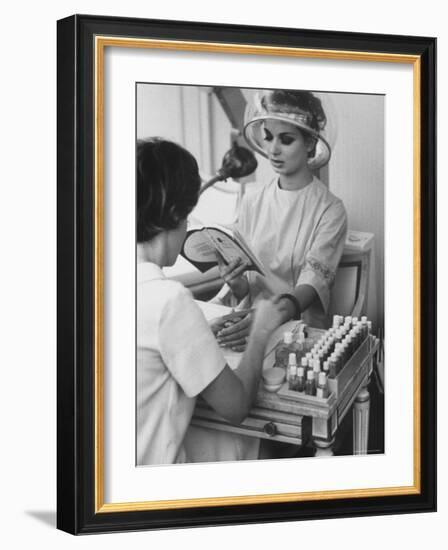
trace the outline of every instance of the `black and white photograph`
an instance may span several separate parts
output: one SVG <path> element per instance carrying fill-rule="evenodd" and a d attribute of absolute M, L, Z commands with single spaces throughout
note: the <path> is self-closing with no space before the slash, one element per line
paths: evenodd
<path fill-rule="evenodd" d="M 434 39 L 295 30 L 74 15 L 58 22 L 58 463 L 58 527 L 73 534 L 193 526 L 210 526 L 429 511 L 434 509 L 434 330 L 434 142 Z"/>
<path fill-rule="evenodd" d="M 250 460 L 299 459 L 385 453 L 384 399 L 387 375 L 384 345 L 384 238 L 385 93 L 350 93 L 303 89 L 263 89 L 136 82 L 136 401 L 135 464 L 139 466 Z"/>
<path fill-rule="evenodd" d="M 1 497 L 2 545 L 5 549 L 131 550 L 272 550 L 280 546 L 370 550 L 444 548 L 448 518 L 448 441 L 446 434 L 448 371 L 444 366 L 448 300 L 448 184 L 448 131 L 448 30 L 443 2 L 338 1 L 296 2 L 89 0 L 40 3 L 20 0 L 3 8 L 1 114 L 2 141 L 0 218 L 2 241 L 1 302 L 2 430 Z"/>

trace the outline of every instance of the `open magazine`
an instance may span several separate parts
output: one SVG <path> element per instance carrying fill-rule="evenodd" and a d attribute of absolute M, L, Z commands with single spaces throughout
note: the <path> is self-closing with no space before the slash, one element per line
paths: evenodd
<path fill-rule="evenodd" d="M 217 258 L 219 255 L 226 264 L 239 257 L 248 264 L 247 270 L 255 271 L 265 276 L 265 272 L 262 265 L 251 250 L 237 229 L 231 229 L 217 225 L 210 225 L 205 227 L 190 229 L 187 233 L 181 253 L 181 255 L 201 271 L 204 272 L 219 264 Z"/>

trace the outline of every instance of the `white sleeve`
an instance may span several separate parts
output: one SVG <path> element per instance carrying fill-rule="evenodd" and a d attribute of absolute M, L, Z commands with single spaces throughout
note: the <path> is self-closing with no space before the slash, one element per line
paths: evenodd
<path fill-rule="evenodd" d="M 174 284 L 170 298 L 166 303 L 161 316 L 159 326 L 159 342 L 161 355 L 169 371 L 188 397 L 194 397 L 201 393 L 220 373 L 226 365 L 226 361 L 202 312 L 194 300 L 190 292 L 180 284 Z"/>
<path fill-rule="evenodd" d="M 242 198 L 239 206 L 237 219 L 235 225 L 236 228 L 243 236 L 246 239 L 248 235 L 248 226 L 250 218 L 248 211 L 248 193 L 246 192 Z"/>
<path fill-rule="evenodd" d="M 342 201 L 337 201 L 329 206 L 318 223 L 312 245 L 306 255 L 305 262 L 296 285 L 307 284 L 313 287 L 318 294 L 323 307 L 324 311 L 328 310 L 330 298 L 330 290 L 335 278 L 337 268 L 339 264 L 343 251 L 345 243 L 347 231 L 347 217 Z"/>

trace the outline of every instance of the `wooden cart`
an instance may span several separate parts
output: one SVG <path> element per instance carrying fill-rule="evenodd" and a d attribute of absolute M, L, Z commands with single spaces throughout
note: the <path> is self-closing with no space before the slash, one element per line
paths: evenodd
<path fill-rule="evenodd" d="M 330 394 L 328 398 L 324 399 L 289 390 L 286 381 L 277 393 L 269 392 L 260 387 L 255 403 L 248 416 L 241 425 L 233 425 L 223 419 L 202 400 L 198 401 L 192 421 L 194 425 L 260 438 L 299 445 L 310 443 L 315 449 L 316 456 L 333 455 L 333 447 L 342 421 L 349 411 L 353 409 L 353 444 L 354 454 L 367 454 L 368 440 L 370 397 L 367 388 L 372 371 L 374 358 L 378 348 L 378 340 L 370 334 L 339 373 L 335 379 L 329 380 Z M 275 346 L 267 349 L 263 369 L 272 367 L 275 361 Z M 318 339 L 324 331 L 311 328 L 312 336 Z M 284 326 L 285 331 L 292 328 Z"/>

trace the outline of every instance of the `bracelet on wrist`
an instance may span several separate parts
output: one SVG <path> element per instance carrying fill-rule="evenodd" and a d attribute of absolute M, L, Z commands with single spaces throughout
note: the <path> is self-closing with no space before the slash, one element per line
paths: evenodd
<path fill-rule="evenodd" d="M 279 296 L 279 299 L 286 299 L 288 300 L 292 303 L 294 307 L 294 311 L 293 318 L 295 319 L 299 319 L 301 315 L 301 310 L 300 305 L 296 297 L 293 295 L 289 293 L 284 293 Z"/>

